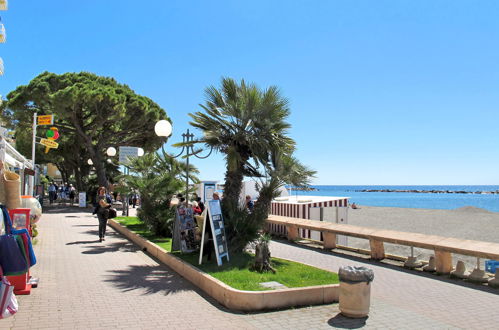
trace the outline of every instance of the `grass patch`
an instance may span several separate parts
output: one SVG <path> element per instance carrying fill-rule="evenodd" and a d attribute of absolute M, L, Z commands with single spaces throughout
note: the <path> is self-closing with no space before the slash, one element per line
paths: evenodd
<path fill-rule="evenodd" d="M 270 290 L 259 285 L 262 282 L 276 281 L 290 288 L 330 284 L 334 284 L 339 282 L 337 274 L 295 262 L 272 257 L 272 265 L 276 269 L 276 273 L 260 273 L 249 269 L 253 261 L 253 255 L 249 253 L 234 254 L 230 255 L 230 261 L 228 264 L 225 258 L 222 266 L 218 267 L 214 259 L 209 263 L 198 264 L 199 253 L 185 254 L 178 252 L 173 252 L 174 255 L 191 264 L 232 287 L 240 290 L 257 291 Z M 171 253 L 171 238 L 164 238 L 155 236 L 150 233 L 146 226 L 135 217 L 117 217 L 116 220 L 120 223 L 136 233 L 157 244 Z"/>
<path fill-rule="evenodd" d="M 129 229 L 134 232 L 154 243 L 169 252 L 171 252 L 172 239 L 158 236 L 150 232 L 146 225 L 142 222 L 136 217 L 116 217 L 115 220 Z"/>
<path fill-rule="evenodd" d="M 254 257 L 251 253 L 234 254 L 230 255 L 230 262 L 226 263 L 224 257 L 224 263 L 219 267 L 215 260 L 198 266 L 199 253 L 187 254 L 183 254 L 179 252 L 173 252 L 174 255 L 188 262 L 221 281 L 236 289 L 252 291 L 256 291 L 271 290 L 258 284 L 264 282 L 276 281 L 290 288 L 330 284 L 334 284 L 339 282 L 337 274 L 299 263 L 272 257 L 272 266 L 276 269 L 276 273 L 261 273 L 250 270 Z"/>

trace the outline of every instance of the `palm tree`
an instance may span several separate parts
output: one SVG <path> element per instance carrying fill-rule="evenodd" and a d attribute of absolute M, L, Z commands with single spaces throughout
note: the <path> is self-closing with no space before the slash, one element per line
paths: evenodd
<path fill-rule="evenodd" d="M 267 166 L 272 159 L 273 154 L 279 152 L 289 154 L 293 153 L 295 142 L 286 135 L 290 125 L 286 121 L 289 114 L 288 101 L 280 95 L 278 88 L 274 86 L 262 91 L 254 84 L 246 84 L 243 79 L 240 84 L 230 78 L 223 78 L 220 90 L 212 86 L 206 89 L 206 105 L 199 105 L 206 111 L 190 114 L 192 118 L 191 125 L 202 130 L 204 134 L 204 138 L 196 142 L 206 144 L 225 155 L 227 165 L 225 177 L 224 204 L 237 205 L 244 176 L 259 176 L 258 166 Z"/>
<path fill-rule="evenodd" d="M 299 163 L 292 155 L 295 148 L 295 142 L 287 135 L 290 125 L 286 120 L 290 113 L 288 100 L 280 94 L 279 89 L 275 86 L 262 90 L 254 84 L 248 84 L 243 80 L 239 83 L 230 78 L 222 78 L 221 89 L 211 86 L 205 90 L 206 101 L 204 105 L 200 105 L 204 111 L 190 114 L 192 118 L 191 125 L 203 131 L 204 137 L 192 143 L 205 144 L 224 154 L 226 161 L 225 185 L 222 205 L 229 242 L 238 247 L 257 237 L 257 230 L 261 228 L 268 214 L 270 203 L 277 190 L 282 184 L 294 181 L 299 185 L 307 183 L 310 176 L 315 173 Z M 263 178 L 259 198 L 255 206 L 255 211 L 250 215 L 240 207 L 239 198 L 245 176 Z M 290 172 L 284 171 L 285 166 Z"/>
<path fill-rule="evenodd" d="M 132 159 L 129 164 L 130 174 L 121 176 L 122 187 L 126 187 L 128 192 L 132 189 L 140 193 L 141 207 L 138 211 L 138 216 L 156 235 L 171 236 L 171 226 L 173 222 L 174 211 L 170 206 L 171 200 L 174 195 L 185 188 L 186 163 L 178 161 L 166 154 L 161 157 L 155 153 L 148 153 L 143 156 Z M 198 182 L 197 176 L 198 170 L 189 164 L 189 178 L 191 182 Z"/>

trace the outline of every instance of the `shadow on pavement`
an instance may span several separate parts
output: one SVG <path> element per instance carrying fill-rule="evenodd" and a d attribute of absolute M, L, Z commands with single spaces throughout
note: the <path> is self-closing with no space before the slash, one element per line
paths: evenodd
<path fill-rule="evenodd" d="M 369 317 L 357 318 L 349 318 L 344 316 L 340 313 L 337 314 L 337 315 L 332 318 L 328 320 L 328 324 L 333 327 L 337 328 L 348 329 L 357 329 L 366 326 L 366 321 Z"/>
<path fill-rule="evenodd" d="M 438 275 L 421 271 L 408 269 L 401 266 L 387 263 L 370 259 L 369 256 L 358 256 L 341 252 L 340 250 L 328 251 L 316 247 L 293 243 L 286 240 L 278 239 L 273 238 L 273 241 L 292 246 L 313 251 L 320 254 L 331 255 L 345 259 L 389 269 L 434 280 L 457 285 L 468 288 L 482 291 L 497 295 L 499 295 L 499 291 L 486 285 L 477 284 L 465 281 L 466 280 L 453 279 L 446 275 Z"/>
<path fill-rule="evenodd" d="M 194 287 L 189 283 L 184 280 L 172 270 L 161 265 L 154 266 L 148 265 L 133 265 L 124 270 L 113 270 L 109 271 L 110 275 L 106 275 L 107 279 L 104 281 L 111 283 L 112 285 L 125 292 L 136 290 L 144 290 L 144 294 L 152 294 L 159 293 L 167 295 L 183 291 L 193 291 Z"/>
<path fill-rule="evenodd" d="M 124 242 L 101 242 L 97 241 L 92 241 L 97 244 L 93 246 L 87 246 L 85 247 L 87 250 L 80 252 L 83 254 L 101 254 L 111 252 L 118 252 L 116 251 L 125 252 L 136 252 L 140 250 L 133 244 L 129 243 L 122 244 Z"/>
<path fill-rule="evenodd" d="M 65 244 L 67 245 L 73 245 L 90 244 L 99 242 L 98 238 L 97 240 L 83 241 L 76 241 L 68 243 Z"/>
<path fill-rule="evenodd" d="M 93 212 L 93 208 L 80 208 L 76 206 L 62 205 L 56 205 L 52 204 L 54 205 L 44 205 L 42 209 L 44 214 L 57 213 L 87 213 L 91 213 Z"/>

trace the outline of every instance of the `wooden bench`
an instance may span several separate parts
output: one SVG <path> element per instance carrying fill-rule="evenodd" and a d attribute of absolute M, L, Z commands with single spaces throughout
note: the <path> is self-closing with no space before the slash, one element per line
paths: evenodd
<path fill-rule="evenodd" d="M 287 239 L 294 240 L 300 239 L 299 234 L 299 228 L 322 232 L 324 241 L 324 248 L 329 249 L 336 248 L 336 235 L 343 235 L 365 239 L 369 240 L 371 259 L 380 260 L 385 258 L 384 243 L 391 243 L 395 244 L 434 250 L 435 254 L 436 272 L 442 274 L 449 274 L 452 270 L 452 258 L 451 253 L 473 256 L 479 258 L 483 258 L 499 260 L 499 244 L 497 243 L 468 240 L 431 235 L 422 234 L 355 226 L 351 225 L 330 223 L 326 222 L 271 215 L 267 218 L 267 223 L 285 226 L 287 230 Z"/>

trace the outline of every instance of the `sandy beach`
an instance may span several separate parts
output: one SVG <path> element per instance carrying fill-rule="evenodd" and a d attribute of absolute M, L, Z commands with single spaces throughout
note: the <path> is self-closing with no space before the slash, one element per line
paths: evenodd
<path fill-rule="evenodd" d="M 349 209 L 349 224 L 361 226 L 395 230 L 399 231 L 419 233 L 499 243 L 499 213 L 492 212 L 474 207 L 466 207 L 454 210 L 411 209 L 406 208 L 360 206 L 360 209 Z M 390 254 L 405 256 L 410 256 L 410 248 L 391 244 L 385 244 L 385 251 Z M 354 238 L 348 238 L 348 246 L 369 249 L 368 241 Z M 476 258 L 458 255 L 454 255 L 454 265 L 457 260 L 464 260 L 468 269 L 476 265 Z M 420 260 L 428 260 L 433 251 L 415 248 L 415 255 L 420 256 Z M 480 260 L 483 268 L 484 260 Z"/>

